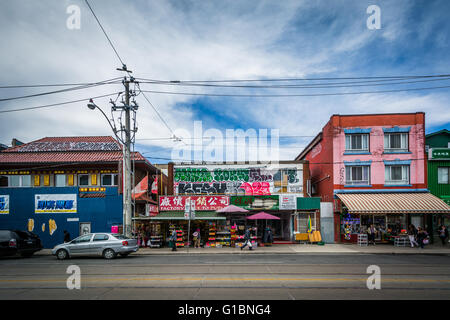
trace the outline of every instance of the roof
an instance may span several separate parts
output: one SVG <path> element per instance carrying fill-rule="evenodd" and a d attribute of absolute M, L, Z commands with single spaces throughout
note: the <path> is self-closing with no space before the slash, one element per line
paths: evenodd
<path fill-rule="evenodd" d="M 344 194 L 336 194 L 339 199 L 341 199 L 347 208 L 350 214 L 392 214 L 415 213 L 441 213 L 450 214 L 450 206 L 440 199 L 430 193 L 425 193 L 366 193 Z"/>
<path fill-rule="evenodd" d="M 425 135 L 426 139 L 427 138 L 437 135 L 444 134 L 450 135 L 450 131 L 446 129 L 442 129 L 442 130 Z"/>
<path fill-rule="evenodd" d="M 4 150 L 0 152 L 0 164 L 6 165 L 7 164 L 41 164 L 58 163 L 65 164 L 88 163 L 112 163 L 121 161 L 123 158 L 122 146 L 119 142 L 110 136 L 92 136 L 78 137 L 47 137 L 18 146 Z M 150 162 L 138 152 L 134 152 L 130 155 L 132 160 L 144 162 L 151 166 Z"/>

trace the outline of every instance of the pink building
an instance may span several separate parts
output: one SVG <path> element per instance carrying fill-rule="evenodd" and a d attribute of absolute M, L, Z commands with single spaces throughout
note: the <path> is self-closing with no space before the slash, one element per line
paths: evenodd
<path fill-rule="evenodd" d="M 296 159 L 310 161 L 313 196 L 320 196 L 322 201 L 321 226 L 322 233 L 333 234 L 334 241 L 356 241 L 358 234 L 365 233 L 365 229 L 372 224 L 378 229 L 377 240 L 381 242 L 394 241 L 410 223 L 430 230 L 432 214 L 447 212 L 449 207 L 427 191 L 427 158 L 425 152 L 425 114 L 421 112 L 403 114 L 343 115 L 333 115 L 321 131 Z"/>

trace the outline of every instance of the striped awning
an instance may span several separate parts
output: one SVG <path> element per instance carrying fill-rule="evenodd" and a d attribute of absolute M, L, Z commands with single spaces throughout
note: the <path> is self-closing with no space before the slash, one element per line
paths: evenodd
<path fill-rule="evenodd" d="M 336 194 L 339 199 L 343 202 L 348 209 L 348 213 L 361 215 L 368 214 L 392 214 L 415 213 L 437 213 L 450 214 L 450 206 L 448 205 L 442 200 L 430 193 L 424 192 L 426 193 L 348 193 Z"/>

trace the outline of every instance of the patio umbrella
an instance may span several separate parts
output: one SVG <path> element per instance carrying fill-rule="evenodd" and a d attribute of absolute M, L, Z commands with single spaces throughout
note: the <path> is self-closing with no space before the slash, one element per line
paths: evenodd
<path fill-rule="evenodd" d="M 243 208 L 233 205 L 229 205 L 229 206 L 222 208 L 218 210 L 215 211 L 218 213 L 236 213 L 240 212 L 245 213 L 249 212 L 249 211 Z"/>
<path fill-rule="evenodd" d="M 280 218 L 269 214 L 265 212 L 260 212 L 251 216 L 247 217 L 247 219 L 254 220 L 280 220 Z"/>

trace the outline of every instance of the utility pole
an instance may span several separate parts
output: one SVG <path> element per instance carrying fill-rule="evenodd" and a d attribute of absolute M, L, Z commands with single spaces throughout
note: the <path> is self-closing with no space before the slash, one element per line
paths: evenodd
<path fill-rule="evenodd" d="M 131 204 L 132 200 L 131 193 L 132 189 L 131 178 L 131 139 L 130 116 L 130 98 L 129 85 L 130 81 L 126 78 L 124 79 L 125 93 L 125 104 L 124 108 L 125 112 L 125 151 L 124 168 L 125 166 L 124 175 L 125 175 L 124 180 L 124 197 L 125 201 L 124 214 L 124 235 L 131 238 L 132 212 L 132 208 Z"/>

